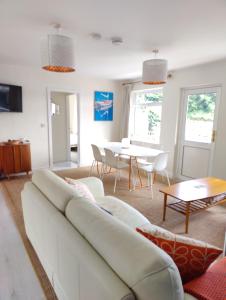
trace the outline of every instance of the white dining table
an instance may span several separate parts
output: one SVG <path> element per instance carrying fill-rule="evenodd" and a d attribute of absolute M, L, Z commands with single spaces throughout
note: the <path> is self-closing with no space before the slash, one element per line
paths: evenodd
<path fill-rule="evenodd" d="M 129 162 L 129 179 L 128 186 L 130 191 L 131 189 L 131 182 L 132 164 L 132 160 L 136 160 L 135 161 L 137 168 L 141 187 L 142 187 L 142 183 L 139 171 L 137 159 L 140 158 L 149 157 L 154 158 L 161 153 L 164 151 L 160 150 L 146 147 L 130 144 L 129 146 L 126 146 L 120 142 L 107 142 L 97 146 L 99 146 L 99 148 L 104 149 L 105 148 L 110 150 L 114 153 L 119 155 L 120 156 L 128 156 Z"/>

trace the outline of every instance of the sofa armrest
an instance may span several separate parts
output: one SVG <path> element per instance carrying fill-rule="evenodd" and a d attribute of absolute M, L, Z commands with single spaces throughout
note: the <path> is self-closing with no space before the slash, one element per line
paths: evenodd
<path fill-rule="evenodd" d="M 82 178 L 77 180 L 85 184 L 93 195 L 95 197 L 103 197 L 104 195 L 104 190 L 103 183 L 99 178 L 95 177 L 85 177 L 87 178 Z"/>

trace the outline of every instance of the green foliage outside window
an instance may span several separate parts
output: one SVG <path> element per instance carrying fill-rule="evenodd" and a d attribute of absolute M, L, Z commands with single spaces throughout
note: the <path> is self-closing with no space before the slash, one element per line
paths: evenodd
<path fill-rule="evenodd" d="M 205 94 L 189 95 L 187 111 L 187 115 L 188 119 L 193 120 L 212 121 L 214 117 L 215 104 L 216 98 L 216 93 L 208 93 L 210 94 Z"/>
<path fill-rule="evenodd" d="M 148 114 L 148 134 L 151 135 L 152 135 L 155 127 L 158 126 L 161 121 L 159 115 L 154 112 L 151 109 Z M 145 94 L 145 102 L 148 103 L 157 103 L 162 102 L 163 98 L 163 95 L 162 90 L 157 91 Z"/>
<path fill-rule="evenodd" d="M 145 102 L 153 102 L 151 103 L 157 102 L 161 102 L 163 98 L 163 94 L 162 91 L 158 91 L 160 92 L 150 93 L 145 94 Z"/>
<path fill-rule="evenodd" d="M 150 136 L 153 132 L 154 127 L 156 127 L 160 121 L 159 115 L 158 115 L 154 112 L 150 110 L 148 116 L 148 133 Z"/>
<path fill-rule="evenodd" d="M 143 113 L 143 117 L 148 119 L 147 122 L 148 123 L 144 122 L 145 126 L 149 125 L 148 126 L 148 128 L 144 128 L 144 130 L 148 135 L 153 137 L 154 139 L 159 138 L 155 135 L 160 133 L 155 131 L 160 125 L 161 121 L 161 109 L 160 110 L 157 108 L 157 114 L 156 112 L 156 108 L 154 107 L 159 107 L 161 108 L 161 106 L 163 99 L 163 92 L 162 88 L 158 88 L 145 92 L 136 94 L 135 103 L 137 106 L 137 112 L 139 111 Z"/>

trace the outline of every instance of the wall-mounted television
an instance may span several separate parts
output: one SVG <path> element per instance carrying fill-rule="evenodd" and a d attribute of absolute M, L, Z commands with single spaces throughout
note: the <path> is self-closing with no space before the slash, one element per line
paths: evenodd
<path fill-rule="evenodd" d="M 20 86 L 11 85 L 5 84 L 0 84 L 0 112 L 22 112 L 22 87 Z"/>

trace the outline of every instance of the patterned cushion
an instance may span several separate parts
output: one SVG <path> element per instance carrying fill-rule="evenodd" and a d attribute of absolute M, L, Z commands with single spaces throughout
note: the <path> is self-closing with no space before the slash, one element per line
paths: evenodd
<path fill-rule="evenodd" d="M 222 250 L 215 247 L 206 243 L 189 238 L 184 237 L 174 234 L 155 225 L 149 224 L 150 225 L 140 228 L 136 228 L 137 231 L 150 240 L 159 247 L 170 255 L 174 261 L 178 268 L 182 279 L 183 283 L 185 283 L 199 276 L 206 271 L 209 266 L 222 252 Z"/>
<path fill-rule="evenodd" d="M 184 285 L 184 290 L 188 293 L 201 300 L 221 300 L 226 299 L 226 257 L 218 262 L 214 263 L 202 276 L 191 281 Z"/>
<path fill-rule="evenodd" d="M 76 190 L 77 196 L 78 197 L 82 197 L 87 199 L 94 203 L 96 203 L 96 201 L 94 197 L 86 185 L 78 180 L 76 180 L 69 178 L 65 178 L 65 180 L 68 184 L 72 185 L 75 190 Z"/>

